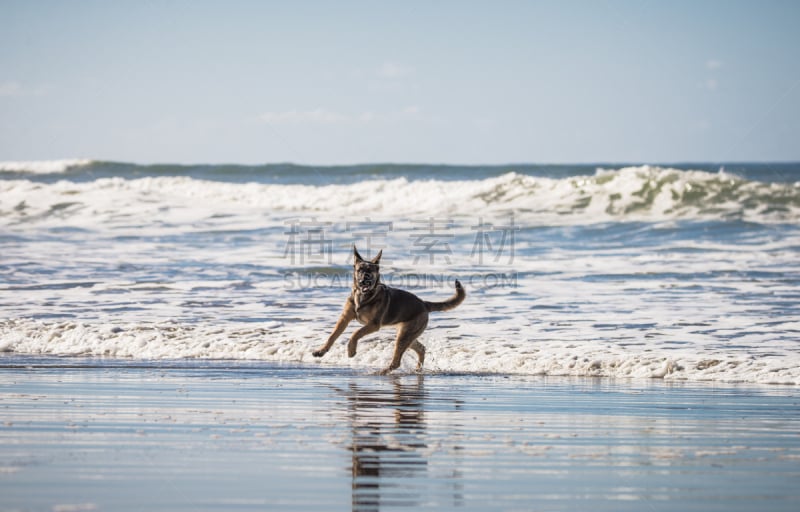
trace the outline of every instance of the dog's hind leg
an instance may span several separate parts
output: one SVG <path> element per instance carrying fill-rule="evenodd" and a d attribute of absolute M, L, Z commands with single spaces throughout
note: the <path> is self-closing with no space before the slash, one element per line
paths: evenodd
<path fill-rule="evenodd" d="M 421 372 L 424 363 L 426 350 L 424 345 L 423 345 L 416 339 L 410 346 L 409 348 L 413 350 L 417 353 L 418 357 L 418 362 L 416 370 L 417 372 Z"/>
<path fill-rule="evenodd" d="M 393 358 L 389 366 L 380 373 L 384 375 L 396 369 L 400 366 L 403 355 L 408 348 L 412 348 L 418 355 L 420 360 L 417 368 L 419 372 L 424 361 L 424 355 L 425 349 L 416 339 L 421 335 L 427 325 L 427 314 L 424 318 L 420 318 L 414 321 L 400 324 L 398 328 L 394 354 Z"/>

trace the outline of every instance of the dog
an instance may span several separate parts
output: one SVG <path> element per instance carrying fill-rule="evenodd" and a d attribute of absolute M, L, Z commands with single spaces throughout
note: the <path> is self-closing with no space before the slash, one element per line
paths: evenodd
<path fill-rule="evenodd" d="M 358 341 L 365 336 L 376 332 L 384 326 L 397 326 L 394 354 L 390 365 L 380 373 L 387 374 L 399 367 L 404 353 L 410 347 L 418 356 L 417 372 L 420 372 L 424 363 L 426 349 L 417 339 L 426 328 L 430 312 L 446 311 L 455 308 L 465 300 L 466 293 L 461 283 L 455 279 L 455 294 L 447 300 L 440 302 L 428 302 L 407 291 L 387 286 L 380 281 L 380 261 L 382 250 L 370 261 L 363 259 L 354 245 L 353 249 L 354 259 L 353 286 L 351 293 L 345 302 L 343 310 L 330 336 L 324 345 L 312 353 L 315 357 L 323 357 L 352 320 L 356 320 L 363 326 L 353 333 L 348 343 L 348 356 L 352 358 L 356 355 Z"/>

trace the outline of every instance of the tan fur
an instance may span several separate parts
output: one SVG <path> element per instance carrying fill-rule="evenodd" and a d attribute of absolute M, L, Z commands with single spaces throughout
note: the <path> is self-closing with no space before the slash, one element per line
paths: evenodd
<path fill-rule="evenodd" d="M 355 319 L 363 326 L 355 331 L 348 342 L 348 357 L 356 356 L 358 341 L 365 336 L 376 332 L 384 326 L 396 326 L 397 330 L 394 355 L 388 367 L 380 373 L 385 374 L 399 367 L 404 353 L 409 348 L 417 354 L 419 362 L 416 370 L 420 371 L 424 362 L 426 349 L 417 339 L 426 328 L 430 311 L 446 311 L 456 307 L 465 299 L 466 294 L 460 282 L 455 280 L 456 293 L 449 299 L 442 302 L 428 302 L 407 291 L 389 287 L 380 282 L 379 263 L 383 251 L 370 261 L 365 261 L 354 247 L 354 266 L 353 287 L 350 295 L 345 302 L 343 310 L 331 334 L 325 344 L 312 354 L 317 358 L 325 355 L 350 322 Z"/>

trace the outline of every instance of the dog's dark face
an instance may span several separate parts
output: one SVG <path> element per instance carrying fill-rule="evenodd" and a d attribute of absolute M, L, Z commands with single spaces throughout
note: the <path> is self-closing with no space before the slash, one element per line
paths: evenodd
<path fill-rule="evenodd" d="M 380 280 L 380 275 L 379 262 L 382 254 L 381 250 L 376 257 L 369 261 L 363 259 L 354 246 L 354 287 L 362 294 L 368 294 L 377 286 Z"/>

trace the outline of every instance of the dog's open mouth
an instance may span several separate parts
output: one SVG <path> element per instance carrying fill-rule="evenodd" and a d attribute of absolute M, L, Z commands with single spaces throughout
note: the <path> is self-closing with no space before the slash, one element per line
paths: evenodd
<path fill-rule="evenodd" d="M 368 292 L 372 287 L 372 281 L 366 281 L 366 280 L 359 283 L 360 290 L 364 293 Z"/>

